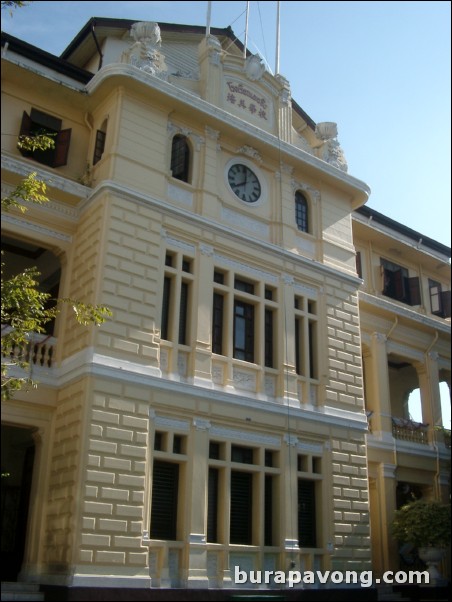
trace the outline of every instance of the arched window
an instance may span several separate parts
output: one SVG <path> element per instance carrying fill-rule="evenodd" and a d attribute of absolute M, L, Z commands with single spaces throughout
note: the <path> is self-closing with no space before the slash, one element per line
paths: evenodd
<path fill-rule="evenodd" d="M 178 134 L 173 137 L 171 153 L 171 166 L 172 177 L 188 183 L 189 178 L 190 156 L 190 148 L 188 140 L 185 136 Z"/>
<path fill-rule="evenodd" d="M 295 215 L 297 227 L 299 231 L 305 232 L 309 232 L 309 223 L 308 206 L 308 202 L 305 196 L 298 190 L 295 195 Z"/>

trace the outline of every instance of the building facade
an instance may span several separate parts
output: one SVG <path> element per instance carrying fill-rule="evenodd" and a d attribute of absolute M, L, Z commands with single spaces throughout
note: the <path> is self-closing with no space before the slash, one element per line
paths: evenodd
<path fill-rule="evenodd" d="M 9 192 L 31 170 L 48 183 L 50 203 L 2 216 L 2 237 L 7 269 L 38 265 L 43 289 L 55 295 L 108 305 L 114 316 L 99 328 L 80 326 L 65 307 L 45 335 L 33 335 L 29 368 L 39 388 L 20 392 L 2 406 L 2 467 L 7 513 L 3 515 L 5 577 L 73 587 L 172 588 L 234 588 L 234 566 L 244 570 L 393 570 L 400 567 L 399 552 L 388 531 L 393 512 L 408 493 L 448 499 L 450 451 L 441 426 L 440 382 L 450 383 L 450 250 L 366 208 L 369 187 L 349 174 L 334 123 L 315 124 L 291 97 L 289 81 L 267 72 L 258 56 L 245 54 L 229 29 L 213 29 L 207 37 L 204 28 L 108 19 L 92 19 L 58 58 L 5 34 L 2 39 L 2 189 Z M 16 139 L 45 130 L 55 135 L 55 149 L 21 154 Z M 422 422 L 410 420 L 407 396 L 418 387 L 421 391 Z"/>

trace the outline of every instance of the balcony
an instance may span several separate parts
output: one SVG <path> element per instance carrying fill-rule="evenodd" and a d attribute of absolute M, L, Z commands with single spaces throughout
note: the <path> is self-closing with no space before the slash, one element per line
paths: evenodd
<path fill-rule="evenodd" d="M 30 333 L 28 342 L 23 346 L 12 346 L 3 350 L 3 356 L 2 360 L 11 361 L 14 365 L 24 362 L 38 368 L 51 369 L 54 365 L 57 339 L 50 335 L 34 333 Z M 1 333 L 3 338 L 12 330 L 10 326 L 6 325 L 2 325 Z"/>
<path fill-rule="evenodd" d="M 392 417 L 392 434 L 395 439 L 421 444 L 428 445 L 429 442 L 428 437 L 428 424 L 421 423 L 408 419 L 396 417 Z"/>

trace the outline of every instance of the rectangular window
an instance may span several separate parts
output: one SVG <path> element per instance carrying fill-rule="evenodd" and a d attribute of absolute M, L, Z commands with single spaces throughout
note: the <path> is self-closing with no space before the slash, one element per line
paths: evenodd
<path fill-rule="evenodd" d="M 429 289 L 431 309 L 431 313 L 438 316 L 446 318 L 451 316 L 451 308 L 450 291 L 442 291 L 442 284 L 435 281 L 429 280 Z"/>
<path fill-rule="evenodd" d="M 254 284 L 251 283 L 240 279 L 239 278 L 235 278 L 234 284 L 234 288 L 237 290 L 245 292 L 249 294 L 254 294 Z"/>
<path fill-rule="evenodd" d="M 235 445 L 231 445 L 231 462 L 238 462 L 248 464 L 253 464 L 254 460 L 254 452 L 253 448 Z"/>
<path fill-rule="evenodd" d="M 273 350 L 273 311 L 267 308 L 265 311 L 265 366 L 270 368 L 274 368 L 273 361 L 274 363 Z"/>
<path fill-rule="evenodd" d="M 236 300 L 234 304 L 234 358 L 244 360 L 250 362 L 254 362 L 254 307 L 253 305 Z"/>
<path fill-rule="evenodd" d="M 178 484 L 179 486 L 179 464 L 172 463 L 154 459 L 153 470 L 152 497 L 151 520 L 150 535 L 152 539 L 167 540 L 176 540 L 177 536 Z"/>
<path fill-rule="evenodd" d="M 179 319 L 179 333 L 178 340 L 179 344 L 186 345 L 187 343 L 187 318 L 188 314 L 189 292 L 189 286 L 187 282 L 182 282 L 181 285 L 180 296 Z"/>
<path fill-rule="evenodd" d="M 230 490 L 230 544 L 252 545 L 252 514 L 253 474 L 234 470 L 231 471 Z"/>
<path fill-rule="evenodd" d="M 273 545 L 273 519 L 272 521 L 273 513 L 273 482 L 274 480 L 272 475 L 265 475 L 264 488 L 264 534 L 264 545 L 269 546 Z"/>
<path fill-rule="evenodd" d="M 294 335 L 295 339 L 295 354 L 296 372 L 299 376 L 303 374 L 302 366 L 301 345 L 301 341 L 300 339 L 302 335 L 302 318 L 296 316 L 295 321 Z"/>
<path fill-rule="evenodd" d="M 407 269 L 384 259 L 381 259 L 382 290 L 382 294 L 386 296 L 413 306 L 421 304 L 419 277 L 409 277 Z"/>
<path fill-rule="evenodd" d="M 363 277 L 362 272 L 362 263 L 361 252 L 357 250 L 355 259 L 356 263 L 356 269 L 357 275 L 361 278 Z"/>
<path fill-rule="evenodd" d="M 216 354 L 223 355 L 223 321 L 224 303 L 224 299 L 223 295 L 218 293 L 214 293 L 213 299 L 212 332 L 212 352 Z"/>
<path fill-rule="evenodd" d="M 219 469 L 215 468 L 209 468 L 208 477 L 207 525 L 207 542 L 214 543 L 218 543 L 218 506 L 219 484 Z"/>
<path fill-rule="evenodd" d="M 317 322 L 313 321 L 309 321 L 308 330 L 308 335 L 309 357 L 309 370 L 310 378 L 314 380 L 317 376 L 316 363 L 316 356 L 317 358 L 316 349 L 316 336 Z"/>
<path fill-rule="evenodd" d="M 298 479 L 298 538 L 300 547 L 316 547 L 316 518 L 315 481 L 303 479 Z"/>
<path fill-rule="evenodd" d="M 52 167 L 66 166 L 71 136 L 71 129 L 61 130 L 62 120 L 32 108 L 29 116 L 25 111 L 23 113 L 19 137 L 32 137 L 40 135 L 45 135 L 50 137 L 54 143 L 53 147 L 46 150 L 33 150 L 18 148 L 23 156 L 30 157 L 42 164 Z"/>
<path fill-rule="evenodd" d="M 164 280 L 162 307 L 161 332 L 161 338 L 165 340 L 169 340 L 169 326 L 170 306 L 171 284 L 171 277 L 165 277 Z"/>

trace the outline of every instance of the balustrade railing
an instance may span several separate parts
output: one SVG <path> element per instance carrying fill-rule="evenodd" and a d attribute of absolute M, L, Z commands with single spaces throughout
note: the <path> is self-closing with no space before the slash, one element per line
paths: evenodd
<path fill-rule="evenodd" d="M 415 443 L 424 444 L 429 444 L 428 435 L 428 424 L 421 423 L 408 419 L 392 417 L 392 431 L 394 438 Z"/>
<path fill-rule="evenodd" d="M 22 345 L 12 345 L 3 349 L 3 358 L 6 360 L 11 359 L 14 363 L 25 362 L 34 366 L 46 368 L 51 368 L 54 364 L 57 339 L 50 335 L 35 333 L 30 333 L 28 337 L 28 341 Z M 2 329 L 2 337 L 12 331 L 11 327 L 3 324 Z"/>

